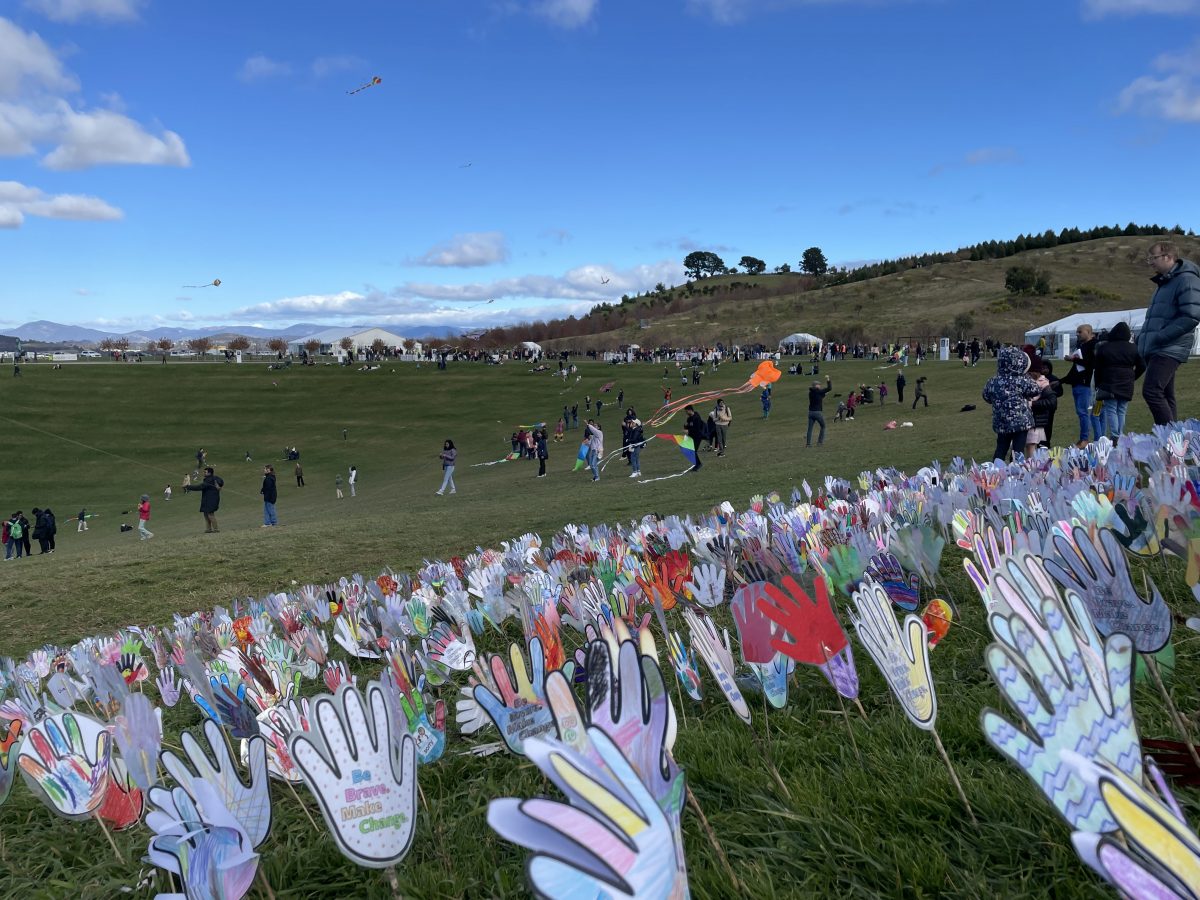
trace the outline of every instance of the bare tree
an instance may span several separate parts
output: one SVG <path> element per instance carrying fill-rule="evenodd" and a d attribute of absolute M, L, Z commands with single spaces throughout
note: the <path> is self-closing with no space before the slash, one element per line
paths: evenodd
<path fill-rule="evenodd" d="M 212 342 L 210 338 L 206 337 L 198 337 L 187 341 L 187 345 L 191 351 L 195 354 L 202 356 L 212 347 Z"/>
<path fill-rule="evenodd" d="M 130 343 L 128 338 L 121 337 L 113 341 L 113 349 L 124 353 L 129 349 Z"/>
<path fill-rule="evenodd" d="M 380 338 L 375 338 L 371 345 L 371 351 L 377 356 L 381 356 L 387 351 L 387 344 Z"/>
<path fill-rule="evenodd" d="M 286 352 L 288 345 L 287 341 L 281 337 L 272 337 L 267 343 L 268 348 L 274 353 L 279 354 Z"/>
<path fill-rule="evenodd" d="M 237 335 L 228 344 L 228 349 L 235 351 L 245 351 L 249 349 L 251 343 L 249 339 L 243 336 Z"/>
<path fill-rule="evenodd" d="M 310 357 L 315 356 L 321 347 L 321 342 L 317 339 L 313 338 L 304 343 L 304 347 Z"/>
<path fill-rule="evenodd" d="M 109 338 L 104 338 L 99 344 L 100 349 L 106 351 L 113 351 L 115 343 L 113 339 Z"/>

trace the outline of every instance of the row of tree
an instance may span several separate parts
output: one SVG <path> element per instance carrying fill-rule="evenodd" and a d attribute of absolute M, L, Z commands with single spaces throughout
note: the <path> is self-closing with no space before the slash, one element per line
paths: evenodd
<path fill-rule="evenodd" d="M 738 274 L 738 267 L 728 267 L 720 256 L 711 251 L 693 251 L 686 256 L 683 262 L 685 273 L 690 280 L 719 275 L 729 275 Z M 819 247 L 809 247 L 803 254 L 799 264 L 802 272 L 809 275 L 823 276 L 830 272 L 830 267 L 824 254 Z M 747 275 L 762 275 L 766 269 L 766 262 L 753 256 L 743 255 L 738 264 Z M 773 270 L 777 273 L 792 272 L 790 263 L 784 263 Z"/>
<path fill-rule="evenodd" d="M 144 351 L 153 353 L 157 351 L 165 355 L 177 347 L 185 347 L 194 354 L 202 355 L 214 348 L 214 341 L 209 337 L 199 337 L 188 340 L 178 345 L 171 338 L 163 337 L 156 340 L 145 342 Z M 131 346 L 130 339 L 123 337 L 102 340 L 99 345 L 101 350 L 120 353 L 127 352 Z M 253 346 L 248 338 L 238 335 L 226 342 L 223 349 L 245 352 Z M 273 337 L 266 341 L 266 346 L 272 353 L 281 354 L 288 350 L 288 341 L 281 337 Z M 382 355 L 389 349 L 387 343 L 377 337 L 372 343 L 370 349 L 377 355 Z M 321 342 L 315 339 L 310 339 L 302 345 L 309 355 L 314 355 L 320 350 Z M 349 337 L 344 337 L 339 341 L 339 345 L 346 353 L 354 349 L 354 341 Z"/>

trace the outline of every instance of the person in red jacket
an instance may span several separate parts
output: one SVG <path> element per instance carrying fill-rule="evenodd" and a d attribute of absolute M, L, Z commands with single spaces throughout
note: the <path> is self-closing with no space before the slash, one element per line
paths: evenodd
<path fill-rule="evenodd" d="M 142 494 L 140 500 L 138 507 L 138 524 L 139 540 L 147 540 L 153 538 L 153 533 L 148 530 L 148 524 L 151 514 L 150 498 L 148 494 Z"/>

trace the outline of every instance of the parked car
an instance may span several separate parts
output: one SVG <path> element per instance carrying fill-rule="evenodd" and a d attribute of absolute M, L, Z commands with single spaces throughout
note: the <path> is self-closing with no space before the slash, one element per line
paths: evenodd
<path fill-rule="evenodd" d="M 102 358 L 103 354 L 94 350 L 83 350 L 78 354 L 80 358 L 86 358 L 90 359 L 97 358 Z"/>

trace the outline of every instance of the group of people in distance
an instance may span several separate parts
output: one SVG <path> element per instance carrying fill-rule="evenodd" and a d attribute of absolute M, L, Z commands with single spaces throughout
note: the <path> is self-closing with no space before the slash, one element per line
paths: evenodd
<path fill-rule="evenodd" d="M 57 528 L 55 514 L 48 508 L 44 509 L 32 508 L 33 522 L 20 511 L 15 512 L 0 525 L 0 541 L 5 547 L 5 561 L 32 555 L 31 540 L 37 540 L 40 548 L 39 555 L 53 553 L 56 545 L 55 538 Z"/>

